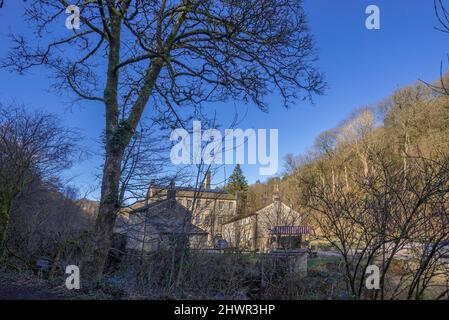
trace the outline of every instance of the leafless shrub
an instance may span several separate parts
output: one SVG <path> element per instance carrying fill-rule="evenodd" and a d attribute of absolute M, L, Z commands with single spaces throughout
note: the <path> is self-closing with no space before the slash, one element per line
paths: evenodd
<path fill-rule="evenodd" d="M 75 155 L 74 150 L 79 137 L 74 131 L 63 128 L 59 123 L 57 118 L 53 115 L 41 112 L 28 112 L 24 107 L 0 105 L 0 207 L 1 213 L 0 256 L 3 257 L 6 249 L 12 207 L 17 206 L 18 197 L 30 197 L 36 189 L 31 186 L 51 184 L 56 181 L 59 173 L 71 165 Z"/>
<path fill-rule="evenodd" d="M 305 289 L 306 280 L 302 280 L 289 261 L 283 258 L 275 259 L 271 257 L 230 251 L 222 253 L 200 250 L 183 251 L 179 248 L 171 250 L 162 250 L 143 257 L 138 253 L 125 256 L 118 269 L 108 276 L 110 281 L 125 291 L 128 297 L 138 299 L 146 298 L 157 299 L 292 299 L 304 298 L 310 293 Z M 182 254 L 186 255 L 181 259 Z"/>
<path fill-rule="evenodd" d="M 447 252 L 447 242 L 449 238 L 447 199 L 449 192 L 449 160 L 444 154 L 431 160 L 420 156 L 408 157 L 406 170 L 401 161 L 381 152 L 373 152 L 369 158 L 370 170 L 368 175 L 354 175 L 350 181 L 351 189 L 339 187 L 335 189 L 318 181 L 305 180 L 309 187 L 309 205 L 316 213 L 316 222 L 322 231 L 321 236 L 331 243 L 341 255 L 345 264 L 345 273 L 348 290 L 354 298 L 393 299 L 397 298 L 418 299 L 423 298 L 425 291 L 439 278 L 448 276 L 442 258 Z M 368 292 L 365 288 L 366 268 L 374 263 L 381 269 L 380 291 Z M 394 274 L 391 268 L 400 255 L 406 255 L 402 268 L 402 274 Z"/>
<path fill-rule="evenodd" d="M 88 231 L 92 227 L 93 217 L 82 209 L 79 202 L 69 198 L 65 190 L 61 190 L 61 186 L 43 182 L 31 184 L 23 194 L 19 196 L 11 211 L 7 251 L 9 255 L 8 262 L 5 267 L 27 271 L 42 272 L 46 276 L 64 275 L 65 266 L 71 264 L 79 265 L 82 252 L 82 247 Z M 39 269 L 38 262 L 47 261 L 48 265 L 45 269 Z"/>

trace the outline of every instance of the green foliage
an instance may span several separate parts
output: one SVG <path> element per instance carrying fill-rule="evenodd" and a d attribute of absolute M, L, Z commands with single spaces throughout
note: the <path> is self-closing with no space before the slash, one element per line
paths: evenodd
<path fill-rule="evenodd" d="M 229 181 L 227 186 L 226 189 L 229 193 L 235 195 L 240 191 L 241 199 L 245 201 L 248 188 L 248 184 L 246 179 L 239 164 L 237 164 L 233 172 L 229 178 Z"/>

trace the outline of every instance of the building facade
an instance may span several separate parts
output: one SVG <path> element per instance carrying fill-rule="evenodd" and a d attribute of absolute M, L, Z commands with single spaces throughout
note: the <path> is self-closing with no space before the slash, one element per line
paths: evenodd
<path fill-rule="evenodd" d="M 264 252 L 278 249 L 300 247 L 304 236 L 308 234 L 313 230 L 306 226 L 301 226 L 301 215 L 287 205 L 280 201 L 278 186 L 275 186 L 275 190 L 272 203 L 252 213 L 233 217 L 225 222 L 222 227 L 224 239 L 228 242 L 229 247 Z"/>
<path fill-rule="evenodd" d="M 238 197 L 220 189 L 211 189 L 211 175 L 208 171 L 205 177 L 203 186 L 200 188 L 171 186 L 175 193 L 176 202 L 183 206 L 190 212 L 191 220 L 193 225 L 204 230 L 208 233 L 208 241 L 209 247 L 214 247 L 217 240 L 223 238 L 223 223 L 228 220 L 237 215 L 238 201 Z M 146 200 L 138 203 L 132 206 L 134 210 L 145 205 L 150 205 L 167 198 L 170 188 L 165 186 L 158 186 L 151 182 Z"/>
<path fill-rule="evenodd" d="M 124 245 L 127 250 L 149 252 L 153 252 L 161 250 L 166 250 L 180 245 L 184 245 L 188 242 L 191 248 L 203 249 L 207 246 L 208 232 L 192 224 L 192 219 L 191 212 L 181 203 L 176 198 L 176 190 L 170 190 L 165 199 L 160 199 L 132 209 L 122 214 L 117 220 L 114 232 L 115 235 L 124 239 Z"/>

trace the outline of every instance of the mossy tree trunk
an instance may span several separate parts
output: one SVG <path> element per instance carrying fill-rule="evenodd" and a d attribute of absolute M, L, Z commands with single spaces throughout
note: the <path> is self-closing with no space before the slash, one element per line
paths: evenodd
<path fill-rule="evenodd" d="M 107 81 L 104 96 L 106 115 L 106 127 L 105 156 L 102 181 L 100 206 L 91 239 L 87 246 L 81 268 L 84 280 L 89 286 L 97 284 L 101 278 L 112 242 L 113 230 L 117 216 L 121 207 L 120 188 L 121 163 L 126 149 L 140 121 L 143 112 L 153 91 L 155 84 L 164 65 L 164 56 L 168 56 L 172 48 L 175 39 L 187 13 L 187 6 L 184 12 L 180 14 L 167 40 L 160 48 L 160 57 L 154 58 L 145 73 L 144 83 L 127 119 L 120 121 L 120 115 L 118 97 L 119 74 L 118 69 L 120 62 L 120 41 L 122 17 L 118 16 L 113 19 L 111 27 L 111 33 L 112 37 L 109 41 L 110 45 L 108 65 Z"/>

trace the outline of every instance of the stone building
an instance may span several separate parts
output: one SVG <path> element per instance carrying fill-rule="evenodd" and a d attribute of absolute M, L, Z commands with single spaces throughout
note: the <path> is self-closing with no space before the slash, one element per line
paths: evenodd
<path fill-rule="evenodd" d="M 221 189 L 211 189 L 211 175 L 208 171 L 205 177 L 203 186 L 201 188 L 185 187 L 174 187 L 176 194 L 176 201 L 191 211 L 192 224 L 204 230 L 208 233 L 208 242 L 210 247 L 214 246 L 217 240 L 223 238 L 223 232 L 222 227 L 224 222 L 237 215 L 237 197 Z M 147 199 L 148 205 L 167 198 L 168 188 L 163 186 L 157 186 L 152 183 L 150 186 Z"/>
<path fill-rule="evenodd" d="M 180 244 L 185 244 L 188 240 L 190 247 L 197 248 L 203 248 L 207 246 L 208 232 L 192 224 L 192 216 L 190 211 L 180 202 L 176 199 L 176 191 L 174 188 L 168 191 L 164 199 L 158 199 L 140 206 L 136 206 L 132 209 L 122 214 L 117 221 L 114 232 L 116 238 L 121 238 L 126 250 L 132 250 L 148 252 L 152 252 L 164 249 L 169 249 Z"/>
<path fill-rule="evenodd" d="M 228 243 L 229 247 L 265 252 L 280 249 L 287 249 L 300 248 L 305 236 L 312 232 L 310 227 L 301 225 L 301 215 L 280 200 L 278 184 L 275 187 L 272 203 L 254 212 L 239 215 L 229 218 L 223 225 L 223 236 Z"/>
<path fill-rule="evenodd" d="M 204 179 L 204 182 L 201 188 L 185 187 L 181 187 L 177 186 L 173 183 L 170 187 L 164 186 L 158 186 L 151 182 L 146 199 L 135 203 L 123 215 L 135 220 L 132 224 L 142 224 L 137 221 L 142 212 L 151 212 L 152 217 L 151 222 L 155 221 L 159 211 L 166 207 L 164 200 L 167 200 L 171 191 L 175 204 L 176 212 L 172 213 L 171 221 L 172 225 L 176 219 L 188 221 L 195 227 L 200 229 L 207 234 L 207 244 L 209 248 L 215 247 L 219 241 L 223 238 L 223 232 L 222 227 L 224 222 L 237 215 L 238 197 L 232 195 L 221 189 L 211 189 L 211 173 L 207 172 Z M 170 216 L 170 213 L 165 213 L 166 218 Z"/>

